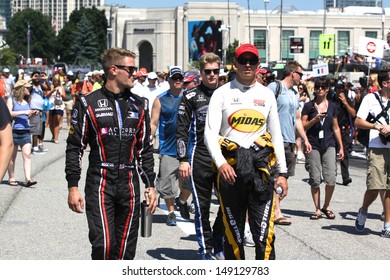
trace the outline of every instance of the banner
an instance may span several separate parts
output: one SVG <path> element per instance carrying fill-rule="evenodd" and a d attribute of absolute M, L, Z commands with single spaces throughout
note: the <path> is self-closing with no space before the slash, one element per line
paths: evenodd
<path fill-rule="evenodd" d="M 329 70 L 328 65 L 327 63 L 323 63 L 319 64 L 316 64 L 312 66 L 312 77 L 316 77 L 325 76 L 329 74 Z"/>
<path fill-rule="evenodd" d="M 358 53 L 361 55 L 372 57 L 381 58 L 383 58 L 384 50 L 384 49 L 386 42 L 382 40 L 378 39 L 375 39 L 367 37 L 361 36 L 359 40 L 359 44 Z"/>
<path fill-rule="evenodd" d="M 319 41 L 319 55 L 322 56 L 326 57 L 327 56 L 334 56 L 335 54 L 335 34 L 320 34 Z"/>

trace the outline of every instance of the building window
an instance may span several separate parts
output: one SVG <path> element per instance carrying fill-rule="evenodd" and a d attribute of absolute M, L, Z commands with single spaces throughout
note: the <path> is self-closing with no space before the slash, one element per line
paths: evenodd
<path fill-rule="evenodd" d="M 266 30 L 254 30 L 254 44 L 257 48 L 259 53 L 260 59 L 261 57 L 261 62 L 265 62 L 266 58 L 266 48 L 267 44 L 266 39 Z"/>
<path fill-rule="evenodd" d="M 309 50 L 309 57 L 310 59 L 314 59 L 318 58 L 319 54 L 319 37 L 322 32 L 320 31 L 310 31 L 310 35 Z"/>
<path fill-rule="evenodd" d="M 339 56 L 344 56 L 345 53 L 349 52 L 350 48 L 350 32 L 348 31 L 338 31 L 338 37 L 337 41 L 338 53 Z"/>
<path fill-rule="evenodd" d="M 290 38 L 288 37 L 294 36 L 294 31 L 292 30 L 283 30 L 282 33 L 282 60 L 285 60 L 294 59 L 294 55 L 290 55 Z"/>
<path fill-rule="evenodd" d="M 377 39 L 378 37 L 378 32 L 376 31 L 366 31 L 365 33 L 365 37 L 367 37 Z"/>

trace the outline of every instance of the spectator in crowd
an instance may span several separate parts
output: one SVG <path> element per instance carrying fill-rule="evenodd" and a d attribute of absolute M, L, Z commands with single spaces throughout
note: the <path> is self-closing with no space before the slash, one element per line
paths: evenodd
<path fill-rule="evenodd" d="M 54 75 L 52 79 L 53 87 L 49 95 L 50 108 L 49 113 L 49 127 L 52 134 L 52 140 L 55 144 L 59 144 L 59 132 L 61 128 L 62 124 L 61 123 L 61 119 L 64 113 L 64 109 L 65 107 L 63 101 L 66 97 L 66 93 L 64 87 L 62 86 L 58 75 Z"/>
<path fill-rule="evenodd" d="M 390 238 L 390 184 L 389 180 L 390 174 L 390 129 L 388 108 L 390 96 L 390 71 L 386 70 L 378 73 L 378 81 L 381 88 L 380 92 L 368 94 L 364 97 L 357 114 L 355 124 L 357 128 L 365 129 L 369 129 L 369 140 L 367 152 L 368 163 L 367 168 L 367 178 L 366 180 L 367 188 L 365 192 L 362 205 L 358 212 L 355 224 L 356 229 L 360 232 L 364 231 L 369 206 L 375 201 L 379 193 L 383 198 L 384 210 L 385 214 L 384 221 L 384 226 L 381 233 L 382 237 Z M 380 117 L 376 123 L 372 123 L 366 120 L 370 114 L 373 118 Z"/>
<path fill-rule="evenodd" d="M 184 73 L 183 84 L 183 88 L 187 90 L 191 89 L 199 85 L 199 75 L 197 71 L 187 71 Z"/>
<path fill-rule="evenodd" d="M 175 198 L 178 192 L 176 181 L 178 181 L 180 191 L 179 200 L 186 202 L 191 193 L 191 187 L 188 180 L 182 180 L 179 176 L 178 172 L 179 166 L 179 162 L 176 157 L 176 135 L 178 112 L 179 107 L 183 94 L 183 73 L 179 66 L 172 66 L 169 71 L 169 76 L 168 81 L 170 85 L 170 89 L 157 97 L 154 102 L 151 117 L 151 135 L 154 137 L 158 127 L 159 132 L 159 140 L 160 168 L 158 178 L 157 189 L 161 198 L 165 200 L 168 212 L 166 223 L 169 226 L 176 226 L 176 216 L 174 212 L 175 206 Z M 182 218 L 189 219 L 188 208 L 185 213 L 181 210 Z"/>
<path fill-rule="evenodd" d="M 45 152 L 39 149 L 39 137 L 42 132 L 42 118 L 43 118 L 42 114 L 44 103 L 44 92 L 41 86 L 40 81 L 41 77 L 39 71 L 34 71 L 31 75 L 32 80 L 32 85 L 30 97 L 31 101 L 30 102 L 30 110 L 35 110 L 39 113 L 33 115 L 29 118 L 30 126 L 30 132 L 32 136 L 33 141 L 32 142 L 32 154 L 44 154 Z"/>
<path fill-rule="evenodd" d="M 343 161 L 344 155 L 344 150 L 337 118 L 337 109 L 335 104 L 327 99 L 327 96 L 330 86 L 328 81 L 324 79 L 318 79 L 315 83 L 315 99 L 309 102 L 305 103 L 302 113 L 302 122 L 312 147 L 312 151 L 306 155 L 306 164 L 309 175 L 309 184 L 311 187 L 311 192 L 315 208 L 315 213 L 309 218 L 312 220 L 317 220 L 323 217 L 322 213 L 329 219 L 335 219 L 335 215 L 331 209 L 330 204 L 336 182 L 336 143 L 339 148 L 338 155 L 338 159 Z M 322 176 L 325 184 L 325 198 L 322 208 L 320 201 L 320 190 L 321 178 Z"/>
<path fill-rule="evenodd" d="M 147 98 L 149 102 L 148 101 L 149 109 L 149 114 L 151 115 L 154 101 L 158 95 L 162 93 L 162 89 L 161 88 L 157 86 L 157 80 L 158 78 L 156 73 L 154 72 L 149 72 L 147 76 L 148 84 L 148 85 L 144 87 L 143 93 L 143 97 Z"/>
<path fill-rule="evenodd" d="M 8 165 L 9 185 L 16 186 L 19 184 L 15 177 L 15 162 L 19 146 L 22 149 L 23 167 L 25 179 L 25 183 L 24 186 L 29 187 L 37 183 L 38 182 L 31 178 L 31 138 L 29 122 L 30 117 L 39 113 L 37 110 L 30 110 L 30 92 L 31 84 L 27 81 L 22 79 L 15 83 L 13 96 L 7 100 L 7 106 L 11 115 L 14 119 L 13 130 L 13 135 L 14 147 L 11 158 Z"/>
<path fill-rule="evenodd" d="M 84 79 L 83 82 L 81 91 L 83 96 L 84 95 L 87 94 L 93 91 L 93 86 L 95 82 L 95 77 L 93 76 L 91 71 L 86 74 Z"/>
<path fill-rule="evenodd" d="M 305 84 L 301 82 L 298 86 L 299 102 L 299 110 L 301 113 L 305 103 L 309 102 L 310 100 L 309 94 L 307 88 Z M 296 147 L 295 151 L 296 157 L 296 162 L 299 163 L 305 163 L 304 146 L 303 139 L 299 136 L 301 135 L 296 135 Z"/>
<path fill-rule="evenodd" d="M 12 118 L 6 104 L 0 96 L 0 183 L 3 179 L 13 152 L 14 146 L 12 134 Z"/>
<path fill-rule="evenodd" d="M 5 82 L 6 86 L 5 96 L 4 97 L 4 101 L 6 102 L 9 95 L 11 94 L 15 83 L 14 78 L 10 72 L 11 71 L 7 68 L 4 68 L 3 71 L 2 78 Z"/>
<path fill-rule="evenodd" d="M 135 83 L 134 87 L 131 89 L 132 93 L 136 94 L 139 96 L 143 97 L 144 95 L 144 91 L 146 84 L 145 84 L 147 76 L 148 73 L 147 73 L 145 68 L 141 68 L 136 74 L 137 81 Z"/>
<path fill-rule="evenodd" d="M 70 129 L 71 113 L 73 108 L 74 102 L 74 95 L 72 94 L 73 78 L 73 73 L 72 71 L 68 71 L 67 75 L 64 76 L 63 89 L 64 87 L 65 93 L 65 97 L 63 101 L 65 107 L 67 123 L 66 129 Z"/>

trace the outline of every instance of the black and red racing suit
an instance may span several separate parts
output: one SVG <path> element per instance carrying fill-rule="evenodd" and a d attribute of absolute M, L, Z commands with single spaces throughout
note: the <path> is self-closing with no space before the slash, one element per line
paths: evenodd
<path fill-rule="evenodd" d="M 154 169 L 153 149 L 150 137 L 150 124 L 147 100 L 137 96 L 127 91 L 122 94 L 114 94 L 106 89 L 102 88 L 90 94 L 80 97 L 73 110 L 66 151 L 66 178 L 68 182 L 68 187 L 77 186 L 80 179 L 83 153 L 88 143 L 90 147 L 89 164 L 87 172 L 85 191 L 86 208 L 89 230 L 89 238 L 92 245 L 92 259 L 133 259 L 135 254 L 139 225 L 140 191 L 139 180 L 137 169 L 146 187 L 154 187 L 155 174 Z"/>

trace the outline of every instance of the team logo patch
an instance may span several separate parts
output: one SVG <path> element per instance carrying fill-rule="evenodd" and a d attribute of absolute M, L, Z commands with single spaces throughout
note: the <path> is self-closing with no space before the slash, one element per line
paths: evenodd
<path fill-rule="evenodd" d="M 249 109 L 242 109 L 244 110 L 239 110 L 235 112 L 228 118 L 228 122 L 231 127 L 236 130 L 241 132 L 250 133 L 258 131 L 264 126 L 265 122 L 265 118 L 263 114 L 258 111 Z"/>
<path fill-rule="evenodd" d="M 137 112 L 129 112 L 128 114 L 128 118 L 137 119 L 139 118 L 139 116 Z"/>
<path fill-rule="evenodd" d="M 76 119 L 78 115 L 78 110 L 77 109 L 73 109 L 72 116 L 73 119 Z"/>
<path fill-rule="evenodd" d="M 102 129 L 101 127 L 100 134 L 103 136 L 108 134 L 108 128 L 107 127 L 103 127 Z"/>
<path fill-rule="evenodd" d="M 101 99 L 97 101 L 97 103 L 100 108 L 104 107 L 108 107 L 108 100 L 106 99 Z"/>
<path fill-rule="evenodd" d="M 74 134 L 75 130 L 74 131 L 74 127 L 71 123 L 69 130 L 69 134 L 72 135 Z"/>

